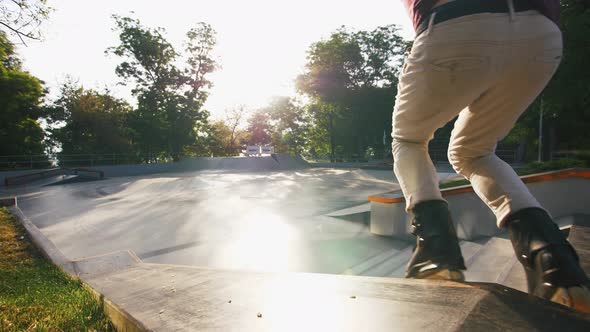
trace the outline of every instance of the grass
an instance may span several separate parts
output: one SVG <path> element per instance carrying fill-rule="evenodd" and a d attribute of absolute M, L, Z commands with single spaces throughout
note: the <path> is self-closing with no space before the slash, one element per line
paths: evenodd
<path fill-rule="evenodd" d="M 535 162 L 528 164 L 525 168 L 516 169 L 516 173 L 520 176 L 523 176 L 532 174 L 558 170 L 562 169 L 573 168 L 579 168 L 588 167 L 585 161 L 576 159 L 562 159 L 545 162 Z M 439 184 L 440 189 L 455 187 L 471 184 L 468 180 L 458 180 Z"/>
<path fill-rule="evenodd" d="M 104 313 L 102 306 L 82 284 L 80 280 L 71 278 L 42 256 L 40 252 L 32 245 L 23 227 L 6 208 L 0 208 L 0 331 L 116 331 Z"/>

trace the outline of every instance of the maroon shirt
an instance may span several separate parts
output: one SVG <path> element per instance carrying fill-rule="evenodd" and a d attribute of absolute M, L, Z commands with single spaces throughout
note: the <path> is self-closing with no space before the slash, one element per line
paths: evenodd
<path fill-rule="evenodd" d="M 415 29 L 418 28 L 417 27 L 424 17 L 428 16 L 429 13 L 438 0 L 402 0 L 407 9 Z M 539 11 L 557 24 L 559 24 L 560 10 L 560 5 L 559 0 L 529 0 Z M 486 1 L 484 0 L 470 0 L 473 1 Z"/>

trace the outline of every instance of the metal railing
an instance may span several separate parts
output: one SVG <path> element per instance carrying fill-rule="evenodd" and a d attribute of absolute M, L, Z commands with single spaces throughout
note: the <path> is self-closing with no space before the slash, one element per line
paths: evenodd
<path fill-rule="evenodd" d="M 583 151 L 555 151 L 551 152 L 550 158 L 551 160 L 570 159 L 583 159 L 590 160 L 590 150 L 585 150 Z"/>
<path fill-rule="evenodd" d="M 155 155 L 119 154 L 113 153 L 111 154 L 65 154 L 0 156 L 0 171 L 22 170 L 33 169 L 45 169 L 55 167 L 63 167 L 67 168 L 80 167 L 90 167 L 116 165 L 133 164 L 164 163 L 173 162 L 172 158 L 163 157 L 159 157 Z M 361 154 L 335 154 L 333 162 L 357 162 L 388 161 L 392 160 L 391 152 Z M 517 149 L 502 149 L 495 152 L 500 158 L 509 163 L 514 163 L 518 161 Z M 429 152 L 431 159 L 435 162 L 448 162 L 447 155 L 447 150 L 442 148 L 430 148 Z M 313 162 L 330 162 L 331 160 L 329 152 L 324 154 L 304 154 L 303 158 L 308 161 Z"/>
<path fill-rule="evenodd" d="M 334 158 L 334 162 L 359 162 L 382 161 L 388 161 L 392 160 L 392 156 L 390 152 L 387 153 L 361 156 L 353 154 L 337 154 Z M 509 164 L 516 163 L 518 160 L 518 151 L 515 149 L 502 149 L 495 152 L 497 156 Z M 430 148 L 428 152 L 432 161 L 436 163 L 442 162 L 443 163 L 448 163 L 447 149 L 441 148 Z M 306 155 L 302 156 L 308 161 L 317 162 L 330 162 L 330 154 L 319 154 L 317 155 Z"/>
<path fill-rule="evenodd" d="M 54 161 L 50 156 L 46 155 L 10 155 L 6 156 L 0 156 L 0 170 L 16 170 L 37 169 L 55 167 L 56 165 Z"/>
<path fill-rule="evenodd" d="M 167 160 L 150 155 L 143 156 L 135 154 L 61 154 L 56 155 L 57 164 L 62 167 L 88 167 L 114 165 L 133 164 L 156 163 L 170 162 Z"/>
<path fill-rule="evenodd" d="M 60 154 L 38 155 L 18 155 L 0 156 L 0 171 L 9 171 L 35 169 L 43 169 L 55 167 L 64 167 L 68 168 L 77 167 L 89 167 L 113 165 L 133 164 L 162 163 L 172 162 L 172 158 L 165 158 L 152 155 L 122 154 Z"/>

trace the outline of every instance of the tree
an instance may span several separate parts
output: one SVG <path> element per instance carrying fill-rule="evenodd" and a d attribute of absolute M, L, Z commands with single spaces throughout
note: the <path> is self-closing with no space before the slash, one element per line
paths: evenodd
<path fill-rule="evenodd" d="M 41 36 L 39 29 L 40 24 L 44 21 L 52 10 L 47 4 L 47 0 L 0 0 L 0 25 L 6 33 L 18 37 L 23 44 L 26 44 L 25 39 L 39 40 Z"/>
<path fill-rule="evenodd" d="M 79 86 L 75 83 L 68 82 L 62 86 L 60 96 L 54 104 L 51 117 L 52 123 L 60 123 L 64 125 L 51 129 L 52 138 L 59 143 L 61 154 L 67 155 L 76 154 L 128 154 L 133 153 L 132 131 L 129 127 L 129 120 L 132 109 L 130 105 L 124 101 L 110 95 L 109 91 L 99 92 Z"/>
<path fill-rule="evenodd" d="M 208 111 L 201 109 L 207 98 L 211 83 L 205 76 L 217 68 L 211 55 L 215 41 L 215 32 L 208 24 L 200 23 L 188 32 L 185 47 L 185 57 L 187 61 L 183 69 L 177 66 L 179 55 L 175 49 L 164 37 L 165 30 L 161 28 L 152 29 L 142 26 L 139 20 L 127 17 L 114 16 L 116 25 L 115 30 L 119 32 L 120 45 L 109 48 L 107 52 L 121 57 L 125 60 L 117 66 L 116 72 L 123 80 L 123 84 L 135 83 L 132 93 L 138 98 L 137 107 L 131 123 L 136 135 L 138 146 L 142 153 L 177 160 L 182 156 L 190 153 L 199 139 L 199 132 L 207 128 Z"/>
<path fill-rule="evenodd" d="M 226 111 L 225 121 L 224 124 L 228 129 L 227 136 L 228 136 L 227 140 L 226 151 L 230 154 L 234 155 L 239 153 L 240 147 L 238 143 L 238 138 L 243 135 L 239 130 L 246 115 L 247 111 L 246 107 L 243 104 L 232 109 Z"/>
<path fill-rule="evenodd" d="M 252 115 L 248 120 L 248 126 L 247 130 L 250 136 L 248 143 L 250 145 L 266 145 L 272 142 L 270 123 L 269 122 L 269 116 L 263 111 L 259 110 Z"/>
<path fill-rule="evenodd" d="M 259 111 L 267 115 L 269 122 L 269 130 L 273 145 L 277 152 L 285 152 L 293 154 L 300 154 L 304 149 L 306 142 L 307 123 L 308 119 L 304 108 L 298 104 L 293 98 L 287 97 L 274 97 L 271 101 L 269 105 L 263 108 Z"/>
<path fill-rule="evenodd" d="M 587 133 L 587 129 L 590 125 L 590 64 L 588 60 L 590 56 L 590 40 L 588 36 L 590 32 L 590 3 L 586 1 L 572 0 L 561 0 L 561 26 L 564 45 L 563 56 L 558 70 L 548 85 L 537 99 L 529 108 L 518 121 L 515 127 L 504 141 L 511 143 L 519 143 L 523 146 L 528 146 L 526 153 L 529 160 L 537 158 L 540 116 L 543 115 L 543 144 L 542 159 L 551 159 L 551 152 L 555 150 L 588 150 L 590 146 L 590 137 Z M 543 109 L 541 113 L 541 104 Z"/>
<path fill-rule="evenodd" d="M 561 64 L 554 78 L 542 94 L 543 106 L 543 111 L 548 137 L 554 136 L 557 141 L 547 145 L 555 145 L 562 149 L 590 149 L 590 138 L 587 134 L 587 129 L 590 124 L 590 65 L 588 61 L 590 57 L 590 12 L 590 1 L 564 0 L 561 3 L 562 12 L 561 21 L 564 43 L 564 50 Z M 541 105 L 537 103 L 537 108 Z"/>
<path fill-rule="evenodd" d="M 382 135 L 385 123 L 390 122 L 399 69 L 409 44 L 398 35 L 398 29 L 391 25 L 370 31 L 350 32 L 344 27 L 332 34 L 330 39 L 314 43 L 308 52 L 308 61 L 305 72 L 296 79 L 296 85 L 299 91 L 311 97 L 315 106 L 310 109 L 315 124 L 325 126 L 321 132 L 328 133 L 331 159 L 334 160 L 337 148 L 344 153 L 360 155 L 370 147 L 374 146 L 383 150 Z"/>
<path fill-rule="evenodd" d="M 45 93 L 40 80 L 26 72 L 22 71 L 21 62 L 14 52 L 14 47 L 3 32 L 0 32 L 0 155 L 43 154 L 45 149 L 44 140 L 44 132 L 37 120 L 44 115 L 41 105 Z"/>
<path fill-rule="evenodd" d="M 207 99 L 208 95 L 208 89 L 212 88 L 212 83 L 207 77 L 208 74 L 216 70 L 219 66 L 211 57 L 216 41 L 216 34 L 212 27 L 205 23 L 201 22 L 187 33 L 187 40 L 185 44 L 185 52 L 188 57 L 187 62 L 188 66 L 185 70 L 186 85 L 187 87 L 186 95 L 190 105 L 194 108 L 199 109 Z"/>

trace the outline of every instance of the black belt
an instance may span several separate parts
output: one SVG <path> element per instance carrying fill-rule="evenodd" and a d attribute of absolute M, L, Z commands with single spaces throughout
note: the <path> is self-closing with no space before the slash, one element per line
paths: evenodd
<path fill-rule="evenodd" d="M 433 9 L 428 16 L 424 17 L 417 26 L 416 35 L 417 36 L 428 29 L 430 18 L 434 13 L 436 13 L 433 24 L 440 23 L 452 19 L 468 15 L 483 13 L 509 13 L 508 0 L 455 0 L 442 5 Z M 536 7 L 528 0 L 514 0 L 514 8 L 515 12 L 519 12 L 536 9 Z"/>

